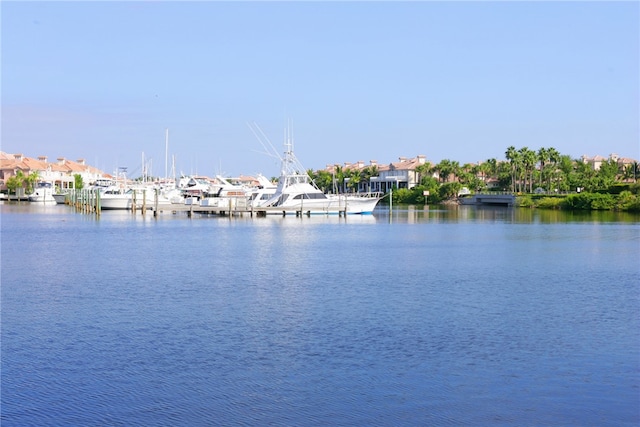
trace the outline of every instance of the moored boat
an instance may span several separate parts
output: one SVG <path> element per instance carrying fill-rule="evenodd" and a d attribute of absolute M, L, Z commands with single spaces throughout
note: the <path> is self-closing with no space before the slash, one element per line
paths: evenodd
<path fill-rule="evenodd" d="M 147 208 L 148 209 L 154 208 L 165 209 L 178 204 L 184 204 L 184 198 L 178 189 L 166 189 L 153 187 L 135 188 L 128 188 L 126 191 L 115 187 L 112 187 L 100 193 L 100 201 L 101 209 L 108 210 L 126 210 Z"/>
<path fill-rule="evenodd" d="M 56 193 L 52 195 L 57 205 L 58 204 L 64 204 L 66 200 L 67 194 L 65 193 Z"/>
<path fill-rule="evenodd" d="M 33 193 L 28 196 L 28 200 L 31 202 L 44 203 L 57 203 L 53 196 L 53 184 L 50 182 L 42 181 L 37 182 Z"/>
<path fill-rule="evenodd" d="M 318 188 L 294 154 L 293 149 L 293 144 L 290 138 L 286 136 L 284 154 L 281 158 L 281 171 L 279 180 L 276 188 L 265 188 L 254 192 L 251 196 L 250 202 L 252 208 L 279 208 L 283 209 L 268 209 L 267 213 L 276 214 L 289 213 L 320 214 L 339 213 L 354 214 L 371 214 L 382 197 L 382 193 L 359 193 L 337 194 L 326 194 Z"/>

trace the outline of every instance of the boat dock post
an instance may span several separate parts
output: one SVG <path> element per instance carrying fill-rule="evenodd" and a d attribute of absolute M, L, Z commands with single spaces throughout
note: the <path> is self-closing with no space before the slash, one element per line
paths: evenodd
<path fill-rule="evenodd" d="M 154 203 L 153 216 L 156 217 L 157 217 L 158 207 L 158 194 L 159 190 L 157 187 L 154 191 Z"/>
<path fill-rule="evenodd" d="M 101 202 L 100 191 L 97 189 L 73 189 L 65 196 L 65 204 L 69 205 L 79 213 L 93 213 L 99 217 L 101 213 Z"/>
<path fill-rule="evenodd" d="M 96 216 L 100 217 L 101 213 L 101 198 L 99 189 L 95 189 L 96 199 Z"/>

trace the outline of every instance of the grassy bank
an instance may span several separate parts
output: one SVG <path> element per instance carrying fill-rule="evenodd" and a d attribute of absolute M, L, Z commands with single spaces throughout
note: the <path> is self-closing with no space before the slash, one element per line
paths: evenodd
<path fill-rule="evenodd" d="M 617 211 L 640 212 L 640 195 L 627 190 L 618 194 L 604 193 L 579 193 L 564 195 L 532 195 L 530 194 L 518 196 L 516 202 L 518 207 L 526 207 L 544 209 L 579 210 L 608 210 Z"/>

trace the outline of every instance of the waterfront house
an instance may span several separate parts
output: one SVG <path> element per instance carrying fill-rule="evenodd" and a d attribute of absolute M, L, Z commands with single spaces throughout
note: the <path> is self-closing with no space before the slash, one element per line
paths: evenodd
<path fill-rule="evenodd" d="M 354 163 L 345 162 L 344 166 L 334 165 L 328 165 L 324 170 L 331 174 L 336 174 L 339 167 L 346 176 L 343 183 L 337 183 L 345 188 L 350 179 L 350 175 L 363 172 L 367 168 L 376 172 L 374 175 L 370 176 L 368 180 L 359 180 L 357 192 L 386 192 L 392 188 L 405 188 L 410 189 L 419 184 L 421 176 L 420 177 L 419 166 L 426 164 L 426 155 L 419 155 L 413 158 L 399 157 L 399 161 L 386 164 L 379 164 L 374 159 L 367 165 L 362 161 L 358 161 Z"/>
<path fill-rule="evenodd" d="M 59 189 L 73 188 L 75 174 L 80 175 L 85 185 L 92 183 L 101 178 L 110 178 L 110 175 L 104 173 L 95 167 L 87 165 L 84 159 L 80 159 L 76 161 L 69 160 L 63 157 L 59 157 L 56 162 L 49 162 L 47 156 L 41 156 L 37 158 L 28 157 L 21 154 L 9 154 L 4 152 L 0 152 L 0 191 L 6 192 L 7 188 L 6 183 L 8 179 L 16 175 L 21 170 L 25 177 L 33 173 L 38 173 L 38 180 L 43 181 L 50 182 Z"/>
<path fill-rule="evenodd" d="M 387 165 L 380 165 L 378 176 L 371 178 L 371 191 L 378 191 L 385 192 L 392 188 L 405 188 L 410 189 L 420 183 L 420 174 L 417 169 L 422 165 L 426 164 L 426 156 L 419 155 L 413 158 L 399 157 L 398 162 L 392 162 Z"/>

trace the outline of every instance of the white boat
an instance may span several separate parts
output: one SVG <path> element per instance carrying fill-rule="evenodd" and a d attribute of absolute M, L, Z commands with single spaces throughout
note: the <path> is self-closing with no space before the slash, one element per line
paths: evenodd
<path fill-rule="evenodd" d="M 184 195 L 186 199 L 198 201 L 202 198 L 207 196 L 211 191 L 211 186 L 209 182 L 205 177 L 191 176 L 182 176 L 178 182 L 178 188 Z"/>
<path fill-rule="evenodd" d="M 68 193 L 56 193 L 52 195 L 54 199 L 57 204 L 64 204 L 66 200 L 67 194 Z"/>
<path fill-rule="evenodd" d="M 116 186 L 112 186 L 104 189 L 100 193 L 100 206 L 102 210 L 124 210 L 131 209 L 132 203 L 132 193 Z"/>
<path fill-rule="evenodd" d="M 199 201 L 200 206 L 234 208 L 246 208 L 247 206 L 246 202 L 253 189 L 247 186 L 239 184 L 234 184 L 230 182 L 225 178 L 217 174 L 214 182 L 209 185 L 209 189 L 207 195 L 201 198 Z"/>
<path fill-rule="evenodd" d="M 151 209 L 156 207 L 156 201 L 158 209 L 165 209 L 178 204 L 184 204 L 184 198 L 179 190 L 174 188 L 170 189 L 166 189 L 151 186 L 147 187 L 129 188 L 125 191 L 113 186 L 100 193 L 100 201 L 101 209 L 106 210 L 132 210 L 135 204 L 135 209 L 141 209 L 144 207 Z"/>
<path fill-rule="evenodd" d="M 382 197 L 381 193 L 326 194 L 317 187 L 293 153 L 293 144 L 288 136 L 285 140 L 285 148 L 284 155 L 281 159 L 282 166 L 279 180 L 276 188 L 264 188 L 253 192 L 250 199 L 251 207 L 256 208 L 264 207 L 281 209 L 270 209 L 265 212 L 271 214 L 295 214 L 299 212 L 305 214 L 327 214 L 332 213 L 337 214 L 341 213 L 352 214 L 371 214 Z"/>
<path fill-rule="evenodd" d="M 52 183 L 44 181 L 37 182 L 33 193 L 28 196 L 29 202 L 46 203 L 57 203 L 52 193 L 54 192 Z"/>

